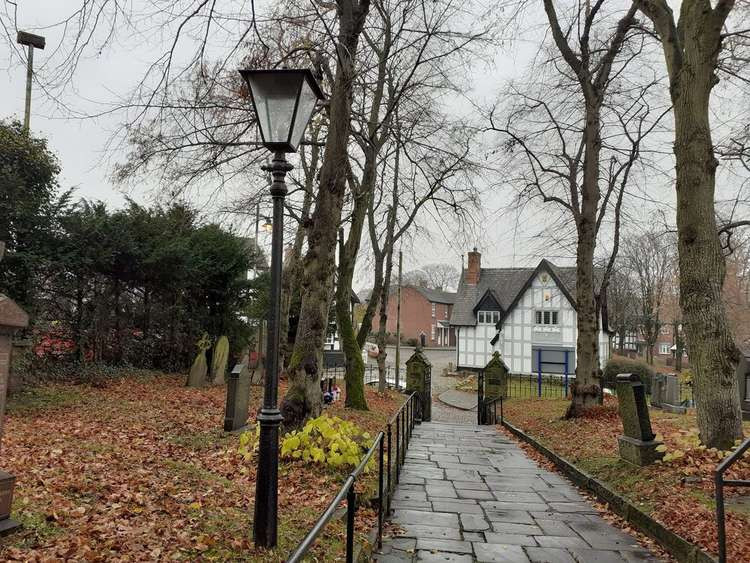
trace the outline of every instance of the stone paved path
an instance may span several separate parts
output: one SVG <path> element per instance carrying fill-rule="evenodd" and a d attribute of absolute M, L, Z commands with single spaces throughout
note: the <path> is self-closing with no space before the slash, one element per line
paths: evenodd
<path fill-rule="evenodd" d="M 516 444 L 498 434 L 495 428 L 464 424 L 432 422 L 415 427 L 400 481 L 394 495 L 390 520 L 404 532 L 402 536 L 384 539 L 383 549 L 372 557 L 378 562 L 413 561 L 595 563 L 657 561 L 630 536 L 605 522 L 568 481 L 558 475 L 539 468 Z"/>

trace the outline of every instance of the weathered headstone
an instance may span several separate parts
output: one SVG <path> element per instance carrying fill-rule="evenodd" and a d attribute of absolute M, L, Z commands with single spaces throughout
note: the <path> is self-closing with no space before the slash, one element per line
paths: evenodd
<path fill-rule="evenodd" d="M 187 387 L 203 387 L 206 383 L 206 378 L 208 371 L 206 352 L 210 347 L 211 343 L 207 334 L 204 334 L 202 338 L 197 343 L 198 353 L 192 365 L 188 376 L 187 383 Z"/>
<path fill-rule="evenodd" d="M 410 394 L 414 392 L 418 393 L 421 409 L 421 421 L 431 421 L 431 364 L 423 352 L 421 346 L 417 346 L 414 353 L 406 362 L 406 393 Z"/>
<path fill-rule="evenodd" d="M 485 386 L 484 399 L 502 398 L 505 399 L 507 396 L 507 379 L 509 370 L 503 361 L 498 351 L 495 351 L 492 356 L 484 371 L 485 375 Z"/>
<path fill-rule="evenodd" d="M 619 452 L 622 459 L 639 466 L 648 465 L 663 457 L 663 453 L 656 450 L 661 443 L 655 440 L 655 436 L 652 430 L 646 398 L 645 387 L 637 374 L 618 374 L 616 385 L 620 417 L 623 425 L 624 435 L 618 437 Z"/>
<path fill-rule="evenodd" d="M 740 358 L 737 369 L 738 387 L 740 397 L 743 419 L 750 420 L 750 344 L 740 345 Z"/>
<path fill-rule="evenodd" d="M 250 372 L 246 364 L 237 364 L 233 369 L 227 381 L 227 394 L 224 424 L 224 430 L 228 432 L 239 430 L 245 427 L 249 412 L 249 404 L 251 383 L 250 380 Z"/>
<path fill-rule="evenodd" d="M 0 293 L 0 459 L 2 459 L 2 439 L 4 428 L 5 407 L 11 358 L 11 344 L 13 335 L 17 330 L 28 326 L 28 316 L 13 300 Z M 0 535 L 8 532 L 21 525 L 9 517 L 12 503 L 15 477 L 7 472 L 0 471 Z M 0 249 L 0 259 L 3 253 Z"/>
<path fill-rule="evenodd" d="M 221 336 L 217 341 L 214 347 L 212 358 L 211 371 L 211 377 L 214 384 L 224 384 L 225 380 L 225 374 L 227 369 L 229 357 L 229 341 L 227 336 Z"/>
<path fill-rule="evenodd" d="M 655 374 L 652 379 L 651 399 L 650 402 L 653 407 L 661 408 L 664 400 L 665 389 L 666 383 L 664 374 Z"/>
<path fill-rule="evenodd" d="M 665 411 L 681 414 L 686 414 L 687 408 L 681 405 L 680 388 L 680 383 L 678 377 L 674 375 L 664 375 L 664 393 L 662 403 L 662 407 Z"/>

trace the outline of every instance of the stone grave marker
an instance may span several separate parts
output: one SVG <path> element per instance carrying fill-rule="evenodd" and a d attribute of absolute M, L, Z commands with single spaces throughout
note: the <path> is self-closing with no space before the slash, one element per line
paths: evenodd
<path fill-rule="evenodd" d="M 28 326 L 28 315 L 11 299 L 0 293 L 0 459 L 2 459 L 2 441 L 4 426 L 5 407 L 11 359 L 12 336 L 17 330 Z M 18 527 L 19 523 L 10 518 L 10 512 L 12 503 L 15 480 L 15 476 L 0 470 L 0 536 Z M 0 249 L 0 259 L 2 256 L 2 249 Z"/>
<path fill-rule="evenodd" d="M 655 436 L 652 430 L 646 398 L 645 387 L 637 374 L 618 374 L 616 385 L 620 417 L 623 425 L 624 435 L 618 437 L 619 452 L 622 459 L 639 466 L 648 465 L 663 457 L 663 452 L 658 452 L 657 447 L 662 443 L 655 440 Z"/>
<path fill-rule="evenodd" d="M 665 375 L 660 373 L 653 375 L 652 384 L 650 405 L 654 407 L 661 408 L 664 401 L 665 385 Z"/>
<path fill-rule="evenodd" d="M 251 382 L 250 372 L 246 364 L 236 364 L 229 376 L 227 383 L 227 395 L 225 411 L 224 430 L 228 432 L 236 431 L 245 427 L 249 411 L 249 405 Z"/>
<path fill-rule="evenodd" d="M 506 399 L 507 395 L 507 380 L 509 369 L 504 363 L 498 351 L 495 351 L 492 356 L 484 371 L 485 375 L 485 389 L 484 396 L 485 400 L 489 399 L 500 398 Z"/>
<path fill-rule="evenodd" d="M 678 377 L 674 375 L 664 375 L 664 393 L 662 403 L 662 407 L 665 411 L 681 414 L 685 414 L 687 411 L 686 407 L 681 405 L 680 389 L 680 385 Z"/>
<path fill-rule="evenodd" d="M 406 362 L 406 393 L 410 394 L 414 392 L 418 393 L 421 407 L 421 420 L 426 422 L 431 420 L 431 364 L 422 351 L 422 346 L 417 346 L 414 353 Z"/>

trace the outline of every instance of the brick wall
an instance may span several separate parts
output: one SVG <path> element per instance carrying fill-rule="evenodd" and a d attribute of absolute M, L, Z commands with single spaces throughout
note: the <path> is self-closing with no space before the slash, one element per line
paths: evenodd
<path fill-rule="evenodd" d="M 435 317 L 432 316 L 432 304 L 417 289 L 410 287 L 403 287 L 401 294 L 401 328 L 402 340 L 413 338 L 419 340 L 421 332 L 425 334 L 428 346 L 438 346 L 438 321 L 448 321 L 452 310 L 452 304 L 435 303 Z M 395 335 L 397 320 L 397 294 L 395 290 L 389 299 L 387 308 L 388 318 L 386 328 L 388 332 Z M 379 329 L 379 308 L 373 321 L 373 333 Z M 450 329 L 450 343 L 445 342 L 442 346 L 455 345 L 454 331 Z M 432 339 L 432 325 L 436 325 L 435 340 Z"/>

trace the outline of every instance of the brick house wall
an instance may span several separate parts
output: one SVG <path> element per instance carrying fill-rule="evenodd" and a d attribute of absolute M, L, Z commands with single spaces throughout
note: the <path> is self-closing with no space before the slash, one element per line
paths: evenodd
<path fill-rule="evenodd" d="M 449 304 L 431 302 L 417 289 L 413 287 L 402 287 L 401 294 L 401 329 L 402 341 L 413 339 L 419 340 L 422 333 L 426 334 L 426 345 L 432 347 L 444 347 L 455 346 L 455 330 L 447 327 L 453 305 Z M 387 321 L 386 330 L 394 336 L 396 332 L 398 295 L 395 291 L 389 297 L 387 308 Z M 379 328 L 379 307 L 373 320 L 372 332 L 377 332 Z M 438 322 L 442 320 L 446 327 L 441 329 Z"/>

